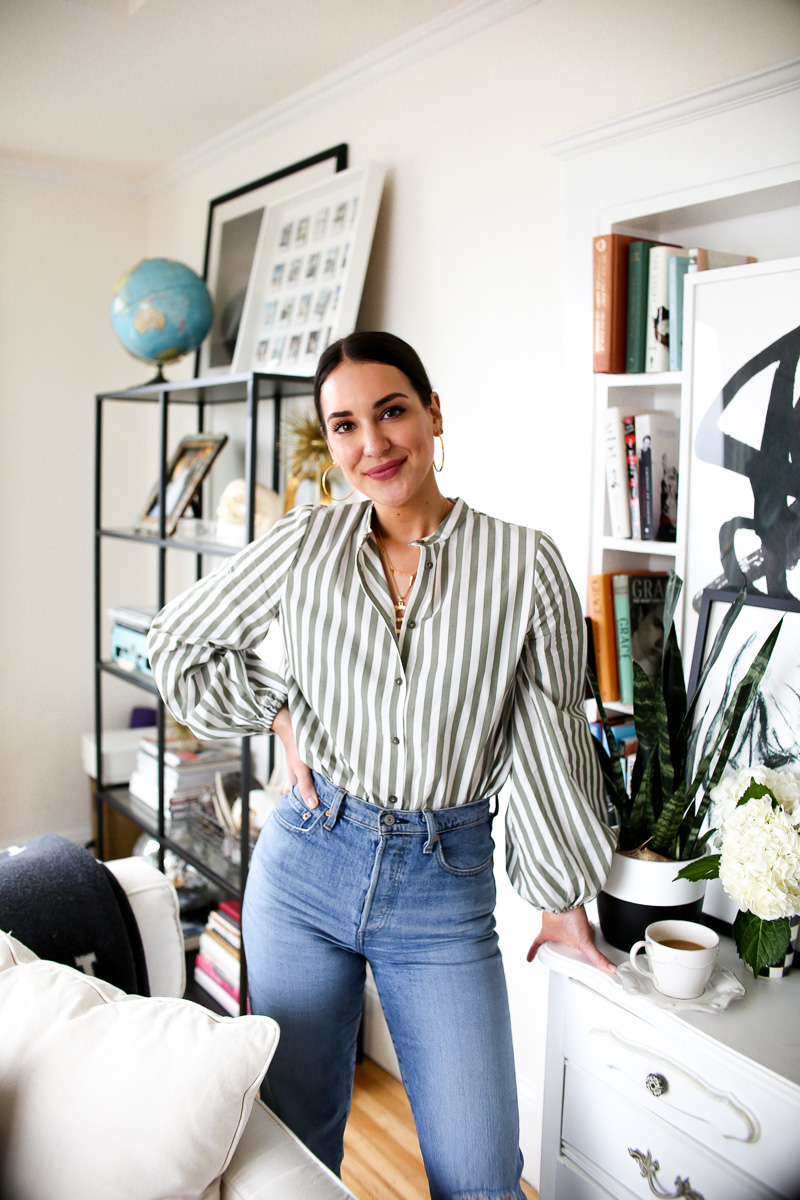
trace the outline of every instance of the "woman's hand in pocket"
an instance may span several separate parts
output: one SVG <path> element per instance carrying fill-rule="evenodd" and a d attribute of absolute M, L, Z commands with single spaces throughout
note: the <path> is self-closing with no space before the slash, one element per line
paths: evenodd
<path fill-rule="evenodd" d="M 308 765 L 302 761 L 299 755 L 288 707 L 285 703 L 275 716 L 271 729 L 280 739 L 284 747 L 287 765 L 287 777 L 284 794 L 297 784 L 304 803 L 310 809 L 315 809 L 319 803 L 314 786 L 312 773 Z"/>

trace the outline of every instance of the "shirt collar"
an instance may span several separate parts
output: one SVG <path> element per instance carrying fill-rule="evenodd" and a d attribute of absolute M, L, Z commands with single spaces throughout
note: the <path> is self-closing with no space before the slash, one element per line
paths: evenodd
<path fill-rule="evenodd" d="M 412 545 L 427 546 L 445 542 L 465 520 L 468 508 L 464 500 L 458 497 L 454 500 L 453 507 L 434 532 L 427 537 L 410 543 Z M 372 501 L 365 501 L 359 529 L 359 546 L 363 544 L 372 534 L 372 519 L 374 507 Z"/>

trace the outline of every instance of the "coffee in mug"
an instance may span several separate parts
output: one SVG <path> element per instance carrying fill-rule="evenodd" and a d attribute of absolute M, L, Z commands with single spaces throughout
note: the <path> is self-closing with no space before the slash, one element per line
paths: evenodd
<path fill-rule="evenodd" d="M 630 951 L 630 963 L 638 973 L 651 979 L 655 988 L 664 995 L 679 999 L 696 998 L 702 994 L 712 974 L 719 947 L 719 937 L 714 931 L 696 922 L 677 920 L 665 920 L 650 924 L 645 931 L 645 939 L 634 944 Z M 642 949 L 646 952 L 647 966 L 637 957 Z"/>

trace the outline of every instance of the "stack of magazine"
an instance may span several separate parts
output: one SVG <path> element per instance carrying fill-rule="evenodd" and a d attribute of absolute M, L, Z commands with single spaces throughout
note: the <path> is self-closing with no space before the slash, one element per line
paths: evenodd
<path fill-rule="evenodd" d="M 234 1016 L 239 1014 L 241 936 L 241 907 L 239 901 L 231 899 L 221 901 L 217 909 L 211 911 L 204 931 L 200 936 L 194 971 L 195 982 L 214 998 L 225 1011 Z"/>
<path fill-rule="evenodd" d="M 185 818 L 203 792 L 214 783 L 216 772 L 228 772 L 237 768 L 240 761 L 239 749 L 212 743 L 197 743 L 195 748 L 189 748 L 184 744 L 167 743 L 164 755 L 164 799 L 171 818 Z M 140 741 L 134 770 L 129 783 L 129 789 L 132 795 L 154 809 L 158 808 L 158 744 L 155 736 L 143 736 Z"/>

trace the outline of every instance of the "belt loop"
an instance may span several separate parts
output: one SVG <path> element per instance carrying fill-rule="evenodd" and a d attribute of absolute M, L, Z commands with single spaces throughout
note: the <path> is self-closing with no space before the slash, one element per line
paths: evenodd
<path fill-rule="evenodd" d="M 345 789 L 339 789 L 336 793 L 333 800 L 329 806 L 324 824 L 324 828 L 329 830 L 333 828 L 339 816 L 342 803 L 346 794 Z"/>
<path fill-rule="evenodd" d="M 499 799 L 497 795 L 489 797 L 489 817 L 490 831 L 491 829 L 495 818 L 498 814 L 499 810 Z"/>
<path fill-rule="evenodd" d="M 435 843 L 438 836 L 436 829 L 433 812 L 424 809 L 422 813 L 426 824 L 428 832 L 428 837 L 422 852 L 428 854 L 433 852 Z"/>

